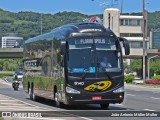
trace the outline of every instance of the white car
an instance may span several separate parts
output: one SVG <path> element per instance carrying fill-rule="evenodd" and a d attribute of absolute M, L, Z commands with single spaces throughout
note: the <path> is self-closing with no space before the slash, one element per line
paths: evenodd
<path fill-rule="evenodd" d="M 23 81 L 23 73 L 22 72 L 18 72 L 14 75 L 15 78 L 15 75 L 16 75 L 19 80 L 22 81 Z"/>

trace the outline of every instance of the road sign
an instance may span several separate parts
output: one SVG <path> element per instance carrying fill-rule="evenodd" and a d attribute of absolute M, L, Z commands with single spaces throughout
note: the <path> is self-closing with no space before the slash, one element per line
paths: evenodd
<path fill-rule="evenodd" d="M 89 23 L 90 22 L 102 24 L 102 22 L 101 18 L 97 17 L 93 17 L 89 19 Z"/>

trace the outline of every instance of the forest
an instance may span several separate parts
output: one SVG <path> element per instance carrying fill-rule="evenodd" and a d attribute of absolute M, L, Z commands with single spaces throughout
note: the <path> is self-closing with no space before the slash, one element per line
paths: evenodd
<path fill-rule="evenodd" d="M 48 14 L 32 12 L 25 11 L 16 13 L 15 12 L 11 12 L 0 9 L 0 39 L 3 35 L 4 36 L 9 33 L 16 33 L 18 37 L 19 36 L 24 38 L 24 40 L 28 40 L 27 39 L 35 36 L 41 34 L 41 15 L 42 17 L 42 33 L 45 33 L 50 31 L 56 27 L 66 24 L 76 22 L 83 22 L 87 19 L 92 18 L 90 17 L 96 16 L 100 17 L 102 20 L 103 15 L 102 14 L 92 15 L 87 15 L 77 12 L 67 12 L 67 11 L 55 13 L 56 14 Z M 157 12 L 148 13 L 148 31 L 160 31 L 160 11 L 155 11 Z M 124 13 L 126 14 L 137 15 L 141 15 L 141 13 Z"/>

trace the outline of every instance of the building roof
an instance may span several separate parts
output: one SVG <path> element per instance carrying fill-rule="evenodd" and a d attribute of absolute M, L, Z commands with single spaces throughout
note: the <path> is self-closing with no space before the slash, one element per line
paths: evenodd
<path fill-rule="evenodd" d="M 120 19 L 143 19 L 143 16 L 139 16 L 127 15 L 120 15 Z"/>
<path fill-rule="evenodd" d="M 143 41 L 143 37 L 123 37 L 125 38 L 129 41 Z M 147 38 L 146 41 L 148 41 Z"/>
<path fill-rule="evenodd" d="M 4 36 L 1 38 L 12 39 L 23 39 L 23 37 L 10 36 Z"/>

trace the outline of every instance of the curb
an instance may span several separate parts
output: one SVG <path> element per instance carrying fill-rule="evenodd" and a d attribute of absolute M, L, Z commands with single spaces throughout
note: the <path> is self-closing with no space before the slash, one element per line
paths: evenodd
<path fill-rule="evenodd" d="M 135 85 L 129 84 L 125 84 L 125 86 L 140 87 L 142 88 L 146 88 L 149 89 L 147 88 L 152 89 L 160 89 L 160 86 L 147 86 L 139 84 Z"/>

